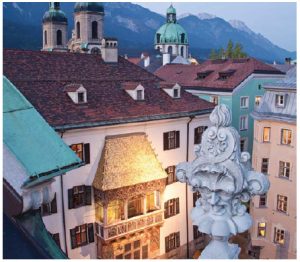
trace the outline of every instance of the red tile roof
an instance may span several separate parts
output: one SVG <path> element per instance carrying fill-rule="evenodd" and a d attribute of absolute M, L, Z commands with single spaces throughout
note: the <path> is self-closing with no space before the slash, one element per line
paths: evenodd
<path fill-rule="evenodd" d="M 213 104 L 198 98 L 184 91 L 181 99 L 173 99 L 158 87 L 161 80 L 152 74 L 120 57 L 118 63 L 105 63 L 99 55 L 91 55 L 76 53 L 66 53 L 16 50 L 3 50 L 3 65 L 4 73 L 36 108 L 50 124 L 58 129 L 73 128 L 130 122 L 135 121 L 145 121 L 166 118 L 170 118 L 201 114 L 211 111 Z M 87 104 L 74 104 L 63 88 L 69 84 L 82 84 L 87 91 Z M 123 82 L 139 82 L 145 87 L 145 101 L 135 101 L 120 87 Z"/>
<path fill-rule="evenodd" d="M 132 63 L 137 65 L 142 59 L 140 58 L 128 58 L 127 60 L 131 62 Z"/>
<path fill-rule="evenodd" d="M 137 88 L 137 86 L 141 84 L 140 82 L 123 82 L 121 85 L 124 90 L 133 90 Z"/>
<path fill-rule="evenodd" d="M 231 91 L 249 76 L 253 73 L 264 74 L 281 74 L 283 73 L 273 67 L 253 58 L 246 59 L 237 59 L 215 60 L 208 60 L 201 64 L 197 65 L 168 64 L 158 69 L 154 74 L 167 81 L 177 82 L 184 87 L 192 87 L 198 89 L 209 89 Z M 230 76 L 225 80 L 221 79 L 220 76 L 224 76 L 224 73 Z M 202 76 L 205 75 L 204 79 L 199 79 L 198 74 Z"/>

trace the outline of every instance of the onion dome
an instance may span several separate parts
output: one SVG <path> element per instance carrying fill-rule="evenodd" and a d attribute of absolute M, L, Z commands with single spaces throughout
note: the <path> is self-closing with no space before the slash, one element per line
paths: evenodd
<path fill-rule="evenodd" d="M 46 12 L 45 13 L 42 20 L 44 22 L 42 23 L 48 22 L 52 22 L 67 23 L 67 18 L 65 14 L 61 9 L 60 11 L 60 3 L 56 2 L 51 2 L 49 8 L 50 9 Z"/>
<path fill-rule="evenodd" d="M 188 39 L 187 34 L 183 27 L 177 23 L 176 16 L 176 9 L 171 5 L 167 10 L 167 22 L 158 29 L 155 35 L 155 41 L 154 39 L 155 44 L 188 44 Z"/>
<path fill-rule="evenodd" d="M 83 12 L 81 11 L 89 12 L 93 12 L 104 13 L 104 7 L 102 3 L 96 2 L 77 2 L 75 5 L 74 10 L 75 14 L 77 12 Z"/>

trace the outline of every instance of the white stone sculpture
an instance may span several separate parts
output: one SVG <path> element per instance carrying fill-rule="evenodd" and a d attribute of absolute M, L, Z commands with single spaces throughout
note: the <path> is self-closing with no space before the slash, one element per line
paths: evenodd
<path fill-rule="evenodd" d="M 202 138 L 202 143 L 195 147 L 196 159 L 190 163 L 185 162 L 177 165 L 176 170 L 177 179 L 181 182 L 185 182 L 192 186 L 193 191 L 198 191 L 201 195 L 191 213 L 193 224 L 197 226 L 199 231 L 210 235 L 212 239 L 203 251 L 199 258 L 204 259 L 237 259 L 240 252 L 238 245 L 228 243 L 229 237 L 248 230 L 252 224 L 252 220 L 250 216 L 246 211 L 246 207 L 243 203 L 248 202 L 252 196 L 266 193 L 269 188 L 269 183 L 268 179 L 264 174 L 251 170 L 250 155 L 248 152 L 240 152 L 240 137 L 235 128 L 231 127 L 231 113 L 229 108 L 223 104 L 215 107 L 210 116 L 210 121 L 214 124 L 204 132 Z"/>

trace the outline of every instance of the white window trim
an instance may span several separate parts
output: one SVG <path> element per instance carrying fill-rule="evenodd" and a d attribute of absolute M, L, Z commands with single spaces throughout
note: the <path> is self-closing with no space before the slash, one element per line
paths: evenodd
<path fill-rule="evenodd" d="M 248 130 L 248 115 L 242 115 L 241 117 L 240 115 L 239 124 L 239 130 L 242 131 Z M 245 116 L 245 127 L 243 128 L 241 128 L 241 122 L 242 118 L 244 118 Z"/>
<path fill-rule="evenodd" d="M 285 107 L 286 99 L 286 98 L 284 94 L 276 94 L 275 97 L 275 103 L 276 107 L 280 107 L 281 108 Z M 283 104 L 279 103 L 280 102 L 280 98 L 278 102 L 278 98 L 277 100 L 278 97 L 282 96 L 283 98 L 283 103 L 281 103 Z"/>
<path fill-rule="evenodd" d="M 260 106 L 260 105 L 262 101 L 262 96 L 255 96 L 254 103 L 254 107 L 256 107 Z M 256 102 L 256 98 L 260 97 L 258 98 L 260 98 L 259 104 L 257 106 Z"/>
<path fill-rule="evenodd" d="M 241 96 L 240 99 L 240 108 L 246 109 L 249 108 L 249 96 Z M 242 106 L 242 99 L 246 99 L 246 105 L 244 106 Z"/>

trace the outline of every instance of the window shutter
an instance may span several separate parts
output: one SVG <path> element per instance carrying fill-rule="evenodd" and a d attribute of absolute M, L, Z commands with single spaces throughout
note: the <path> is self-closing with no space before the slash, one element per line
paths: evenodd
<path fill-rule="evenodd" d="M 167 218 L 168 218 L 168 201 L 164 203 L 164 210 L 165 208 L 164 213 L 164 217 Z"/>
<path fill-rule="evenodd" d="M 91 186 L 85 186 L 85 205 L 91 205 Z"/>
<path fill-rule="evenodd" d="M 168 146 L 168 131 L 167 133 L 163 133 L 163 146 L 164 150 L 168 150 L 169 149 Z"/>
<path fill-rule="evenodd" d="M 57 205 L 56 192 L 53 201 L 52 199 L 51 206 L 51 212 L 52 214 L 57 213 Z"/>
<path fill-rule="evenodd" d="M 180 131 L 176 131 L 176 148 L 179 148 L 180 146 Z"/>
<path fill-rule="evenodd" d="M 89 164 L 90 162 L 90 144 L 88 143 L 86 144 L 84 144 L 84 160 L 85 164 Z"/>
<path fill-rule="evenodd" d="M 73 187 L 72 189 L 68 189 L 68 208 L 70 209 L 74 208 L 73 201 Z"/>
<path fill-rule="evenodd" d="M 176 247 L 180 247 L 180 232 L 177 232 L 176 235 Z"/>
<path fill-rule="evenodd" d="M 179 202 L 179 198 L 176 198 L 176 214 L 179 214 L 180 213 Z"/>
<path fill-rule="evenodd" d="M 169 251 L 169 236 L 165 237 L 165 252 L 168 253 Z"/>
<path fill-rule="evenodd" d="M 70 229 L 71 244 L 71 248 L 73 249 L 77 247 L 76 242 L 76 228 L 72 229 Z"/>
<path fill-rule="evenodd" d="M 94 230 L 93 223 L 89 223 L 91 224 L 88 224 L 88 242 L 90 243 L 94 242 Z"/>

